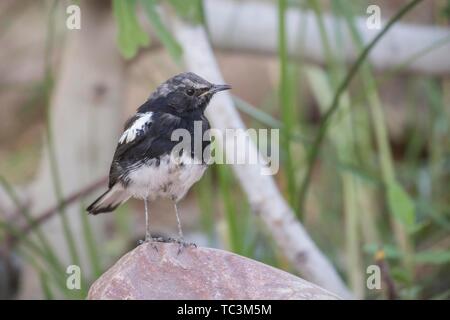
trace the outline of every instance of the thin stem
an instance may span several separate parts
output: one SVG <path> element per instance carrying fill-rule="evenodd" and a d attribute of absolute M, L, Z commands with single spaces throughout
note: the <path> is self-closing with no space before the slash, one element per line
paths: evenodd
<path fill-rule="evenodd" d="M 292 172 L 294 171 L 290 141 L 293 124 L 294 116 L 293 112 L 289 76 L 289 65 L 287 48 L 286 27 L 286 21 L 287 0 L 278 0 L 278 38 L 279 60 L 280 75 L 279 86 L 279 99 L 283 122 L 285 126 L 285 130 L 282 131 L 282 143 L 286 156 L 285 160 L 286 172 Z M 289 201 L 298 215 L 298 211 L 295 208 L 295 203 L 294 199 L 297 187 L 295 181 L 295 176 L 291 174 L 287 174 L 286 176 L 288 187 L 288 197 Z"/>

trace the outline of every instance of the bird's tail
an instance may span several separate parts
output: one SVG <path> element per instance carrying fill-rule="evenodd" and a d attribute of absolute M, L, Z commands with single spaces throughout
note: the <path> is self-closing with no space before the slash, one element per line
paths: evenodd
<path fill-rule="evenodd" d="M 109 212 L 113 211 L 120 205 L 129 199 L 130 197 L 125 190 L 123 190 L 119 185 L 115 185 L 104 193 L 91 204 L 86 210 L 91 214 L 95 215 L 101 213 Z"/>

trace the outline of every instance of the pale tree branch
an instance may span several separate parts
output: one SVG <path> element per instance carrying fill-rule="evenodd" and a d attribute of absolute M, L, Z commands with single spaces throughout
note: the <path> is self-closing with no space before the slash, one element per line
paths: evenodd
<path fill-rule="evenodd" d="M 276 6 L 270 3 L 247 1 L 209 0 L 204 2 L 206 22 L 213 46 L 224 49 L 272 54 L 277 54 L 278 21 Z M 394 69 L 408 61 L 404 67 L 404 71 L 434 75 L 447 75 L 450 71 L 450 60 L 448 56 L 450 49 L 450 29 L 442 27 L 397 23 L 369 55 L 369 60 L 376 70 L 387 70 Z M 325 63 L 326 58 L 320 37 L 320 33 L 313 11 L 303 11 L 299 9 L 291 9 L 287 11 L 286 26 L 289 54 L 294 57 L 303 57 L 314 62 Z M 354 62 L 359 53 L 359 48 L 354 42 L 345 21 L 328 14 L 323 14 L 326 34 L 334 34 L 337 28 L 341 28 L 342 36 L 339 41 L 330 41 L 331 52 L 339 52 L 349 63 Z M 366 24 L 367 16 L 355 17 L 355 24 L 365 46 L 373 40 L 383 28 L 370 30 Z M 381 7 L 382 18 L 384 12 Z"/>

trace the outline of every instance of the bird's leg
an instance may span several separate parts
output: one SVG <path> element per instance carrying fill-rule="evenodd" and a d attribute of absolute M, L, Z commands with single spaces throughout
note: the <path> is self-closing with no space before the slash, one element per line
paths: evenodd
<path fill-rule="evenodd" d="M 177 203 L 178 202 L 174 201 L 174 207 L 176 215 L 177 220 L 178 230 L 179 239 L 180 241 L 184 241 L 184 239 L 181 224 L 180 218 L 179 216 Z"/>
<path fill-rule="evenodd" d="M 148 200 L 147 198 L 144 198 L 145 218 L 146 230 L 145 237 L 144 241 L 140 241 L 140 245 L 141 244 L 145 242 L 158 242 L 161 240 L 158 238 L 154 239 L 151 235 L 150 228 L 149 219 Z M 152 246 L 157 252 L 158 250 L 154 243 L 152 243 Z"/>
<path fill-rule="evenodd" d="M 177 220 L 178 228 L 178 234 L 179 238 L 177 239 L 170 239 L 174 242 L 178 243 L 179 245 L 179 247 L 178 254 L 180 254 L 184 247 L 192 246 L 197 247 L 195 243 L 188 243 L 184 241 L 184 238 L 181 225 L 181 221 L 179 215 L 178 209 L 178 205 L 177 201 L 173 199 L 174 207 Z"/>
<path fill-rule="evenodd" d="M 144 199 L 145 215 L 145 220 L 146 228 L 145 241 L 147 242 L 152 240 L 152 239 L 149 226 L 149 221 L 148 204 L 148 199 L 146 198 Z"/>

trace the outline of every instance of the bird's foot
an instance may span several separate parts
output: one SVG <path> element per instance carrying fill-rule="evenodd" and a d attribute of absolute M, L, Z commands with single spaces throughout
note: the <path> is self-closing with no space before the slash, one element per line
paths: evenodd
<path fill-rule="evenodd" d="M 183 238 L 177 238 L 179 239 L 173 238 L 168 238 L 169 242 L 173 243 L 177 243 L 179 245 L 177 255 L 181 254 L 184 249 L 188 247 L 192 247 L 197 248 L 197 246 L 195 243 L 191 242 L 185 242 Z"/>
<path fill-rule="evenodd" d="M 156 245 L 156 243 L 167 242 L 167 240 L 161 237 L 154 237 L 146 236 L 144 240 L 140 240 L 138 241 L 138 245 L 140 245 L 144 243 L 150 243 L 151 247 L 157 251 L 158 251 L 158 249 Z"/>

